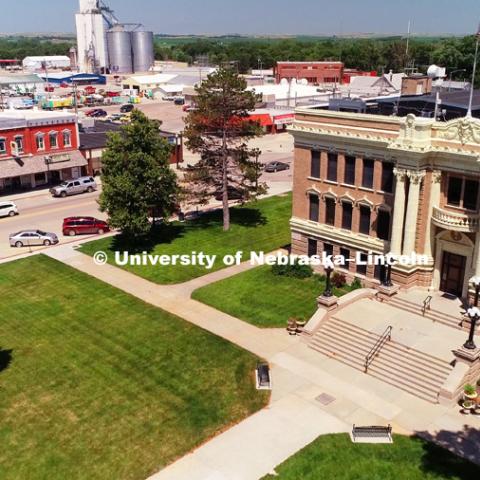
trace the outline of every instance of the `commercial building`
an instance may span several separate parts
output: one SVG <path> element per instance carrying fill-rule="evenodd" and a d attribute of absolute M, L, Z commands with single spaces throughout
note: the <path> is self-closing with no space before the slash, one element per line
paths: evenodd
<path fill-rule="evenodd" d="M 121 133 L 122 129 L 121 125 L 103 121 L 95 121 L 89 118 L 84 118 L 81 123 L 79 137 L 79 150 L 88 163 L 87 172 L 90 175 L 96 175 L 101 174 L 103 167 L 101 157 L 107 145 L 108 137 L 108 132 L 117 132 Z M 163 138 L 165 138 L 172 148 L 170 160 L 170 164 L 179 164 L 183 162 L 183 135 L 160 130 L 159 135 Z"/>
<path fill-rule="evenodd" d="M 70 68 L 71 64 L 70 58 L 67 56 L 28 56 L 23 59 L 22 64 L 24 70 L 31 71 L 37 71 L 45 69 L 46 66 L 48 70 L 49 69 L 66 69 Z"/>
<path fill-rule="evenodd" d="M 385 279 L 385 266 L 367 264 L 367 253 L 403 255 L 423 255 L 422 261 L 414 261 L 409 265 L 395 265 L 392 271 L 392 282 L 403 287 L 426 287 L 464 298 L 468 296 L 472 276 L 480 276 L 480 225 L 479 194 L 480 120 L 466 117 L 444 122 L 414 116 L 398 117 L 298 108 L 291 132 L 295 140 L 292 233 L 292 253 L 311 255 L 325 253 L 364 260 L 359 263 L 352 262 L 337 268 L 351 278 L 358 277 L 366 285 L 377 285 Z"/>
<path fill-rule="evenodd" d="M 77 177 L 86 172 L 87 162 L 78 150 L 78 132 L 76 115 L 66 112 L 48 112 L 35 110 L 27 111 L 9 111 L 0 112 L 0 193 L 5 193 L 26 190 L 51 183 L 56 183 L 66 179 Z"/>
<path fill-rule="evenodd" d="M 333 84 L 338 84 L 342 83 L 344 64 L 337 61 L 301 62 L 294 62 L 286 61 L 284 62 L 277 62 L 274 71 L 276 83 L 280 83 L 284 79 L 289 81 L 293 79 L 298 81 L 305 79 L 309 84 L 318 85 L 326 83 Z"/>
<path fill-rule="evenodd" d="M 160 89 L 166 85 L 173 80 L 178 76 L 174 74 L 155 74 L 153 75 L 140 75 L 132 76 L 123 81 L 122 84 L 124 89 L 135 90 L 139 93 L 145 94 L 152 91 Z"/>

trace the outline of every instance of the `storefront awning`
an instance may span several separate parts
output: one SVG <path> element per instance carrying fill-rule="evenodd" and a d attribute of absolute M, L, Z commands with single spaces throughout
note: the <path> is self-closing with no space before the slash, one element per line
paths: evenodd
<path fill-rule="evenodd" d="M 0 178 L 7 178 L 33 174 L 49 171 L 60 170 L 68 168 L 87 166 L 87 161 L 78 150 L 64 153 L 58 154 L 27 156 L 15 159 L 0 160 Z M 49 161 L 47 166 L 46 157 Z"/>

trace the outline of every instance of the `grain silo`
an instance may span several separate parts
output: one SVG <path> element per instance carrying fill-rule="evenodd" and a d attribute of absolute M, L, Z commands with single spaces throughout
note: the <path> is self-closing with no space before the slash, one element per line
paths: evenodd
<path fill-rule="evenodd" d="M 132 41 L 131 32 L 125 30 L 122 25 L 116 25 L 107 32 L 107 39 L 109 63 L 111 73 L 133 73 Z"/>
<path fill-rule="evenodd" d="M 154 47 L 153 32 L 147 31 L 140 30 L 132 32 L 131 43 L 132 41 L 133 67 L 135 72 L 148 72 L 154 63 Z"/>

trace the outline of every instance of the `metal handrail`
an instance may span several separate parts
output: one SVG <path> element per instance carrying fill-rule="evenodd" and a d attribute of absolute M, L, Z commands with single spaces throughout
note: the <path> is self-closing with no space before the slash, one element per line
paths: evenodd
<path fill-rule="evenodd" d="M 364 365 L 365 369 L 366 374 L 370 365 L 381 349 L 387 341 L 391 341 L 391 335 L 393 328 L 392 326 L 388 326 L 384 333 L 380 337 L 370 351 L 366 356 Z"/>
<path fill-rule="evenodd" d="M 431 304 L 432 296 L 427 296 L 423 302 L 422 316 L 426 316 L 425 315 L 427 309 L 430 310 L 431 308 Z"/>

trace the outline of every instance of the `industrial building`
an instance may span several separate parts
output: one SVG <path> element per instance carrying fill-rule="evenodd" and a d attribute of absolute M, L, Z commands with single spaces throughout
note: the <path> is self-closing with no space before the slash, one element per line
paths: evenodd
<path fill-rule="evenodd" d="M 32 74 L 28 75 L 16 75 L 0 75 L 0 89 L 8 89 L 16 91 L 23 93 L 33 92 L 37 90 L 42 90 L 44 86 L 44 82 L 41 78 L 36 75 Z"/>
<path fill-rule="evenodd" d="M 140 93 L 145 94 L 148 92 L 153 92 L 166 86 L 170 82 L 174 79 L 176 79 L 177 75 L 169 74 L 155 74 L 153 75 L 142 75 L 132 76 L 123 81 L 122 84 L 124 89 L 135 90 Z"/>
<path fill-rule="evenodd" d="M 95 84 L 100 85 L 105 85 L 107 82 L 106 76 L 97 74 L 93 74 L 81 73 L 78 74 L 70 72 L 56 72 L 52 73 L 39 73 L 37 74 L 39 78 L 48 83 L 58 85 L 63 84 L 90 85 Z"/>
<path fill-rule="evenodd" d="M 91 73 L 103 73 L 108 72 L 118 74 L 138 72 L 147 72 L 153 67 L 154 63 L 153 32 L 145 31 L 140 24 L 121 23 L 115 16 L 113 11 L 100 0 L 79 0 L 80 10 L 76 15 L 76 20 L 78 55 L 78 67 L 80 71 Z"/>
<path fill-rule="evenodd" d="M 56 56 L 28 56 L 23 59 L 22 64 L 24 70 L 31 71 L 44 70 L 45 68 L 50 69 L 66 69 L 71 68 L 71 59 L 67 56 L 63 56 L 60 55 Z"/>

